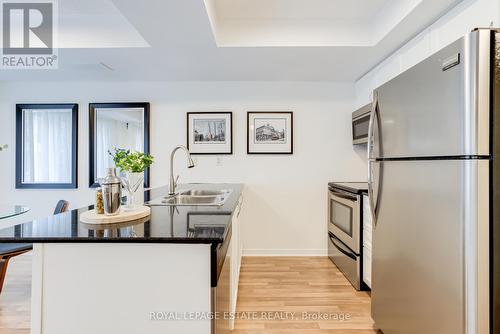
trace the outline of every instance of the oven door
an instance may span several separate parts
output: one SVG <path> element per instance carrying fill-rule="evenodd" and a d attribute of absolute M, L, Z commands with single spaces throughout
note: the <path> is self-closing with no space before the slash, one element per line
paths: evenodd
<path fill-rule="evenodd" d="M 328 207 L 328 230 L 337 238 L 354 252 L 360 255 L 360 200 L 360 196 L 336 190 L 330 188 L 328 198 L 329 202 Z"/>

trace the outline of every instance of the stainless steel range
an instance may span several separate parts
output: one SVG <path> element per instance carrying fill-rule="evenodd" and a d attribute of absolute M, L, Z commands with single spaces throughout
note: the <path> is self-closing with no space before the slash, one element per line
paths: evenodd
<path fill-rule="evenodd" d="M 362 218 L 362 202 L 363 198 L 362 194 L 367 191 L 368 186 L 367 183 L 353 182 L 345 182 L 339 183 L 329 183 L 328 200 L 328 253 L 330 258 L 357 290 L 362 290 L 362 256 L 361 252 Z"/>

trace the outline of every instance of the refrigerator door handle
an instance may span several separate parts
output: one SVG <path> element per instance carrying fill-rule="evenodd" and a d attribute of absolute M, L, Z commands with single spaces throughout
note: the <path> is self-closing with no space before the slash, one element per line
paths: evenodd
<path fill-rule="evenodd" d="M 368 202 L 370 211 L 372 218 L 372 222 L 376 227 L 376 217 L 374 200 L 373 181 L 373 169 L 372 167 L 374 163 L 373 161 L 369 160 L 368 163 Z"/>
<path fill-rule="evenodd" d="M 373 99 L 372 110 L 370 118 L 368 136 L 368 198 L 369 206 L 372 218 L 373 225 L 375 228 L 377 223 L 376 218 L 376 209 L 377 205 L 374 198 L 373 179 L 373 169 L 374 159 L 373 155 L 374 137 L 374 128 L 375 118 L 378 118 L 378 93 L 375 91 L 373 91 Z M 378 201 L 378 195 L 377 198 Z"/>
<path fill-rule="evenodd" d="M 345 250 L 340 246 L 339 246 L 335 240 L 335 238 L 330 234 L 329 233 L 329 237 L 332 243 L 335 247 L 337 249 L 343 254 L 354 260 L 357 260 L 356 256 L 355 256 L 349 252 Z"/>
<path fill-rule="evenodd" d="M 367 150 L 368 160 L 372 160 L 374 159 L 373 155 L 374 137 L 374 124 L 378 108 L 378 93 L 375 91 L 373 91 L 373 99 L 370 117 L 369 121 L 368 136 Z"/>

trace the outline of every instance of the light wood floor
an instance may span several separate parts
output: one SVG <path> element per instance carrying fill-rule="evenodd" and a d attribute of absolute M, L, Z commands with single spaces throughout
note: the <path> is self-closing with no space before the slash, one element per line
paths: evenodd
<path fill-rule="evenodd" d="M 356 292 L 349 283 L 328 258 L 316 257 L 244 257 L 241 270 L 238 304 L 238 311 L 241 317 L 246 315 L 247 319 L 237 319 L 234 334 L 372 334 L 377 333 L 373 326 L 373 322 L 370 316 L 370 298 L 366 292 Z M 30 302 L 31 254 L 27 253 L 11 260 L 3 292 L 0 296 L 0 334 L 29 334 Z M 310 317 L 320 314 L 330 316 L 331 320 L 302 320 L 302 312 L 306 312 Z M 263 319 L 284 315 L 276 312 L 295 312 L 293 320 Z M 343 321 L 337 320 L 339 316 L 351 317 Z M 257 320 L 249 320 L 250 316 Z"/>
<path fill-rule="evenodd" d="M 370 315 L 370 296 L 365 292 L 357 292 L 342 274 L 327 257 L 244 257 L 240 277 L 237 312 L 296 312 L 294 320 L 257 320 L 241 319 L 236 322 L 234 334 L 325 334 L 330 333 L 341 334 L 360 334 L 377 333 Z M 302 320 L 302 312 L 306 312 L 310 316 L 317 314 L 330 315 L 331 320 Z M 350 315 L 350 319 L 342 321 L 337 319 L 342 315 Z M 269 318 L 268 313 L 264 313 Z"/>
<path fill-rule="evenodd" d="M 0 295 L 0 334 L 29 334 L 30 330 L 31 274 L 31 252 L 10 259 L 7 274 L 2 293 Z"/>

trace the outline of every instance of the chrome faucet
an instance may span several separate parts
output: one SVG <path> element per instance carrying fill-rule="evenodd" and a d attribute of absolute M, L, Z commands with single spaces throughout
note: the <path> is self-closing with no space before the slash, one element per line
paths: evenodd
<path fill-rule="evenodd" d="M 193 168 L 195 165 L 192 159 L 188 149 L 184 146 L 183 145 L 179 145 L 173 149 L 170 159 L 170 178 L 169 191 L 169 195 L 174 195 L 176 190 L 177 182 L 179 177 L 178 175 L 175 179 L 174 177 L 173 166 L 173 162 L 175 154 L 179 149 L 181 149 L 185 151 L 187 159 L 188 159 L 188 168 Z"/>

